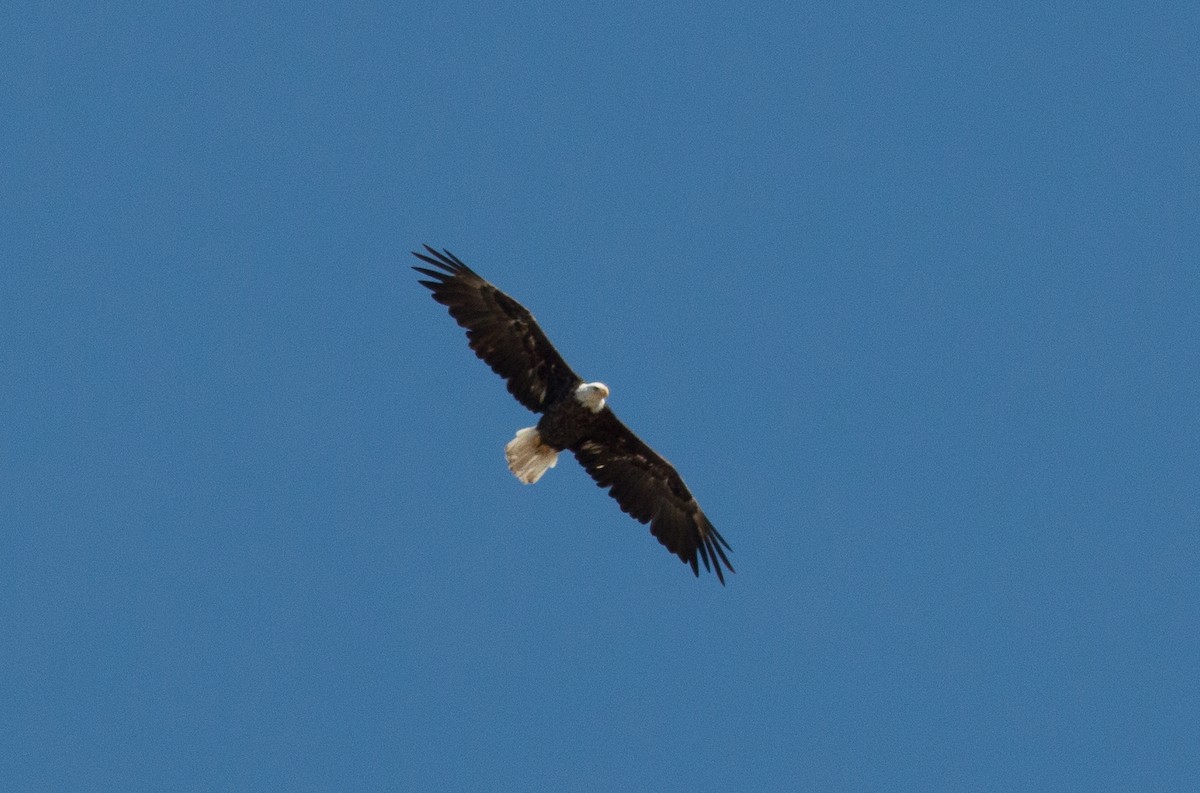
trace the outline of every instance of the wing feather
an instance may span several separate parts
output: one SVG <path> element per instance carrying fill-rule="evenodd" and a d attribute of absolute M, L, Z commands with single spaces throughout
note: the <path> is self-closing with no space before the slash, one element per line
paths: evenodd
<path fill-rule="evenodd" d="M 580 380 L 550 342 L 527 309 L 478 275 L 447 250 L 439 251 L 425 245 L 428 254 L 413 252 L 414 256 L 437 269 L 414 267 L 416 271 L 433 279 L 418 282 L 431 290 L 434 300 L 445 305 L 456 322 L 467 330 L 469 346 L 493 371 L 507 381 L 507 390 L 530 411 L 541 412 L 550 404 L 564 397 Z"/>
<path fill-rule="evenodd" d="M 607 488 L 622 510 L 643 524 L 648 524 L 654 537 L 699 575 L 699 561 L 724 584 L 723 568 L 735 572 L 724 551 L 732 549 L 707 518 L 674 467 L 633 433 L 606 407 L 601 413 L 593 431 L 570 450 L 599 487 Z"/>

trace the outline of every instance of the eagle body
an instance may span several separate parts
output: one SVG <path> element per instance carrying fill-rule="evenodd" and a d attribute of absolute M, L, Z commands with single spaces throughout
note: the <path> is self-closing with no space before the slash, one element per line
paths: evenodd
<path fill-rule="evenodd" d="M 554 448 L 558 451 L 573 449 L 586 438 L 597 432 L 600 422 L 599 414 L 592 411 L 573 398 L 566 398 L 548 406 L 537 423 L 536 428 L 543 443 Z"/>
<path fill-rule="evenodd" d="M 609 391 L 602 383 L 581 383 L 572 390 L 573 398 L 566 398 L 548 403 L 542 417 L 535 427 L 521 429 L 504 449 L 510 471 L 524 484 L 535 484 L 545 472 L 556 465 L 558 453 L 565 449 L 571 449 L 603 430 L 599 415 Z"/>
<path fill-rule="evenodd" d="M 609 390 L 603 383 L 587 383 L 572 370 L 550 342 L 528 310 L 474 272 L 451 253 L 425 246 L 426 253 L 413 252 L 415 257 L 438 269 L 413 268 L 432 279 L 420 281 L 466 331 L 471 350 L 507 382 L 508 391 L 526 408 L 541 415 L 536 425 L 519 430 L 504 449 L 509 468 L 522 483 L 533 484 L 557 463 L 558 453 L 569 450 L 599 487 L 605 488 L 623 511 L 650 528 L 652 535 L 699 576 L 699 561 L 724 584 L 724 570 L 734 572 L 725 552 L 731 548 L 712 525 L 674 467 L 627 428 L 606 404 Z"/>

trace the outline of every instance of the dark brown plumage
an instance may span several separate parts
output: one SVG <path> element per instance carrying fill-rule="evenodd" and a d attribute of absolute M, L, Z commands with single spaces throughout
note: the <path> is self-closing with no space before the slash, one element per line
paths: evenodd
<path fill-rule="evenodd" d="M 440 253 L 425 245 L 431 256 L 414 252 L 414 256 L 445 271 L 414 267 L 419 272 L 438 280 L 419 282 L 431 290 L 436 301 L 447 306 L 452 317 L 465 328 L 471 349 L 499 375 L 506 380 L 508 391 L 523 405 L 533 412 L 543 412 L 547 405 L 562 400 L 581 379 L 574 373 L 541 330 L 528 310 L 476 274 L 449 252 Z"/>
<path fill-rule="evenodd" d="M 724 550 L 732 550 L 705 515 L 673 466 L 635 435 L 605 406 L 593 411 L 577 393 L 588 385 L 566 363 L 525 308 L 475 273 L 448 251 L 439 252 L 426 245 L 427 254 L 414 252 L 414 256 L 437 269 L 413 268 L 432 279 L 420 281 L 466 330 L 471 349 L 507 382 L 508 391 L 524 406 L 541 415 L 532 443 L 547 451 L 535 451 L 551 461 L 527 482 L 532 482 L 553 464 L 554 453 L 568 448 L 592 478 L 616 500 L 622 510 L 650 528 L 657 540 L 699 574 L 699 561 L 724 584 L 723 568 L 734 572 Z"/>

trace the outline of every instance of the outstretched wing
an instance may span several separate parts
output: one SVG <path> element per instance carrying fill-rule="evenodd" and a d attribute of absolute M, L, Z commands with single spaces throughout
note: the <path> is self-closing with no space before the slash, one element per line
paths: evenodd
<path fill-rule="evenodd" d="M 697 555 L 707 570 L 713 570 L 724 585 L 722 565 L 731 572 L 735 572 L 724 552 L 732 549 L 709 521 L 673 466 L 654 451 L 631 431 L 606 407 L 599 415 L 595 430 L 570 449 L 577 459 L 599 486 L 607 488 L 622 510 L 644 524 L 649 523 L 652 534 L 669 550 L 699 574 Z"/>
<path fill-rule="evenodd" d="M 467 332 L 470 348 L 496 373 L 507 380 L 508 391 L 525 407 L 536 412 L 543 412 L 547 405 L 565 397 L 580 380 L 549 341 L 527 309 L 475 273 L 447 250 L 440 252 L 426 245 L 427 254 L 412 252 L 417 258 L 439 269 L 413 268 L 435 280 L 419 281 L 431 290 L 436 301 L 447 306 L 451 315 Z"/>

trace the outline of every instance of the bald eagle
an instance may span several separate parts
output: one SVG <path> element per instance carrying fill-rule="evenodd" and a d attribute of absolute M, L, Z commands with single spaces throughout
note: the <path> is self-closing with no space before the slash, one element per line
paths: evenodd
<path fill-rule="evenodd" d="M 522 483 L 532 484 L 556 464 L 559 451 L 570 450 L 589 475 L 616 500 L 622 510 L 650 528 L 652 535 L 699 576 L 698 558 L 724 584 L 723 566 L 733 572 L 724 550 L 732 550 L 701 509 L 673 466 L 629 430 L 606 404 L 611 391 L 601 382 L 585 382 L 565 362 L 526 308 L 475 273 L 446 249 L 440 252 L 426 245 L 426 253 L 412 252 L 416 258 L 438 269 L 413 268 L 433 280 L 419 280 L 467 332 L 470 347 L 491 369 L 506 380 L 508 390 L 526 409 L 542 414 L 536 426 L 518 430 L 505 449 L 509 469 Z"/>

